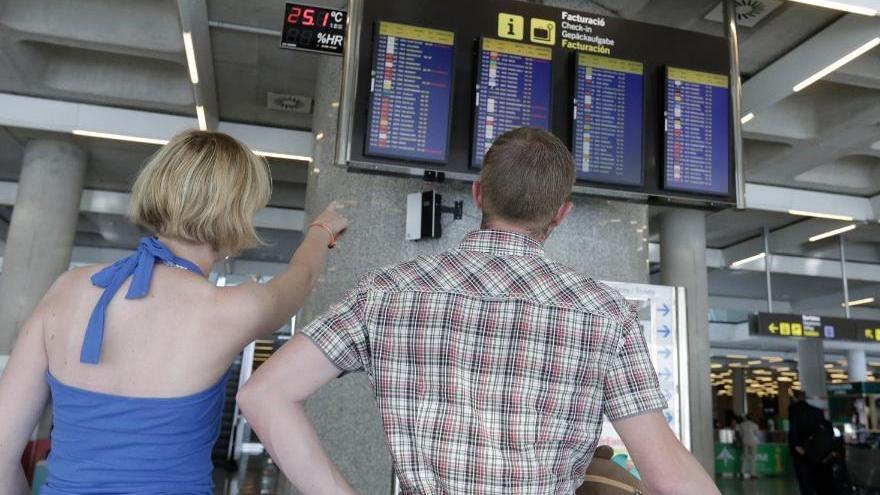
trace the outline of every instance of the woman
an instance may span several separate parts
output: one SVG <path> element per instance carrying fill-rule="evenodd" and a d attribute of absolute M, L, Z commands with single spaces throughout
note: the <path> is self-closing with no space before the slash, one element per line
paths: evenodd
<path fill-rule="evenodd" d="M 58 279 L 23 326 L 0 385 L 0 494 L 9 495 L 28 494 L 19 458 L 51 394 L 55 408 L 48 481 L 41 494 L 144 493 L 208 494 L 212 492 L 210 451 L 218 434 L 227 372 L 231 362 L 247 343 L 284 325 L 301 306 L 318 277 L 328 249 L 348 225 L 332 204 L 310 227 L 286 270 L 267 283 L 218 289 L 206 279 L 214 262 L 260 243 L 252 217 L 270 198 L 271 178 L 267 164 L 236 140 L 221 133 L 189 131 L 175 137 L 153 157 L 133 184 L 132 219 L 157 235 L 142 239 L 137 253 L 112 265 L 81 268 L 67 272 Z"/>

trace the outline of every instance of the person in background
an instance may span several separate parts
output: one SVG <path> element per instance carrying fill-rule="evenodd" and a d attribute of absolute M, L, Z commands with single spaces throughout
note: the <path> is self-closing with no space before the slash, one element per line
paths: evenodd
<path fill-rule="evenodd" d="M 546 257 L 542 245 L 573 209 L 569 199 L 576 174 L 573 159 L 563 143 L 545 130 L 522 128 L 500 135 L 487 153 L 479 181 L 472 186 L 473 204 L 484 213 L 481 229 L 467 235 L 457 249 L 374 271 L 363 277 L 345 298 L 299 332 L 254 374 L 238 396 L 246 418 L 290 480 L 305 494 L 355 493 L 325 452 L 304 411 L 304 401 L 341 372 L 368 372 L 403 494 L 452 493 L 572 493 L 582 483 L 606 415 L 613 423 L 652 494 L 709 495 L 720 493 L 700 465 L 673 435 L 661 412 L 666 406 L 636 312 L 618 292 Z"/>
<path fill-rule="evenodd" d="M 744 479 L 748 479 L 752 477 L 756 477 L 756 464 L 757 448 L 760 438 L 760 431 L 758 426 L 751 414 L 746 414 L 745 418 L 741 420 L 737 427 L 737 430 L 741 438 L 742 454 L 741 474 Z"/>
<path fill-rule="evenodd" d="M 789 420 L 790 426 L 788 440 L 795 472 L 802 495 L 828 495 L 820 490 L 820 486 L 824 486 L 827 482 L 820 466 L 810 460 L 806 449 L 808 442 L 826 420 L 822 410 L 811 405 L 806 400 L 805 393 L 801 390 L 791 392 L 792 403 L 789 408 Z"/>
<path fill-rule="evenodd" d="M 207 278 L 215 261 L 261 243 L 253 224 L 254 214 L 267 204 L 272 188 L 268 164 L 230 136 L 214 132 L 188 131 L 177 136 L 159 150 L 140 173 L 132 192 L 132 220 L 156 234 L 141 240 L 136 253 L 113 264 L 78 268 L 60 276 L 21 328 L 13 353 L 0 381 L 0 492 L 4 495 L 30 494 L 20 463 L 23 450 L 51 395 L 55 420 L 46 483 L 41 495 L 128 493 L 211 495 L 211 449 L 219 433 L 226 380 L 231 362 L 246 344 L 283 326 L 300 307 L 316 281 L 329 247 L 346 228 L 346 220 L 331 206 L 310 227 L 286 270 L 267 283 L 217 288 Z"/>

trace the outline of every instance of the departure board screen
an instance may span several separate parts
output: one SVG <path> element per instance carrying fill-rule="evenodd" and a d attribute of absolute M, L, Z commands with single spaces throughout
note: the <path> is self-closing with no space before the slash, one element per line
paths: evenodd
<path fill-rule="evenodd" d="M 715 195 L 728 195 L 730 190 L 730 122 L 728 77 L 721 75 L 668 67 L 665 88 L 665 113 L 664 188 L 669 190 L 701 193 Z"/>
<path fill-rule="evenodd" d="M 643 184 L 643 125 L 644 69 L 643 63 L 582 53 L 577 56 L 573 121 L 573 139 L 572 146 L 579 179 L 614 184 L 639 186 Z"/>
<path fill-rule="evenodd" d="M 446 31 L 387 22 L 379 22 L 373 61 L 368 124 L 365 155 L 446 163 L 448 151 L 453 74 L 454 33 Z"/>
<path fill-rule="evenodd" d="M 551 85 L 552 76 L 551 69 L 552 52 L 551 48 L 482 37 L 478 57 L 478 66 L 475 116 L 471 164 L 478 167 L 482 165 L 483 157 L 498 136 L 514 128 L 527 126 L 550 129 Z"/>

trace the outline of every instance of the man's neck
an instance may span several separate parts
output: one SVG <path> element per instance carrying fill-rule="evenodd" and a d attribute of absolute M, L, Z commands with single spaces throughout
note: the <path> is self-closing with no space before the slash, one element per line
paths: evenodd
<path fill-rule="evenodd" d="M 219 254 L 210 244 L 178 240 L 162 236 L 158 236 L 160 241 L 179 258 L 183 258 L 197 265 L 205 276 L 209 275 L 214 264 L 219 258 Z"/>
<path fill-rule="evenodd" d="M 489 221 L 484 219 L 481 225 L 481 229 L 486 230 L 493 230 L 518 233 L 529 237 L 543 245 L 546 240 L 546 236 L 540 236 L 529 229 L 520 225 L 508 222 L 495 220 Z"/>

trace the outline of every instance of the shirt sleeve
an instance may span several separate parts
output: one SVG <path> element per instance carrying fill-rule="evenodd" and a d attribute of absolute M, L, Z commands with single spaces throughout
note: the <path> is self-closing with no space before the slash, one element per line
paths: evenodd
<path fill-rule="evenodd" d="M 609 420 L 614 421 L 666 408 L 667 404 L 660 388 L 659 383 L 637 315 L 631 311 L 623 325 L 623 341 L 618 353 L 612 360 L 604 381 L 604 411 Z"/>
<path fill-rule="evenodd" d="M 368 292 L 368 276 L 361 279 L 357 286 L 347 293 L 342 300 L 335 304 L 326 312 L 308 324 L 300 333 L 311 339 L 314 343 L 336 367 L 345 372 L 356 372 L 365 370 L 369 365 L 370 359 L 368 326 L 365 320 L 365 308 Z"/>

